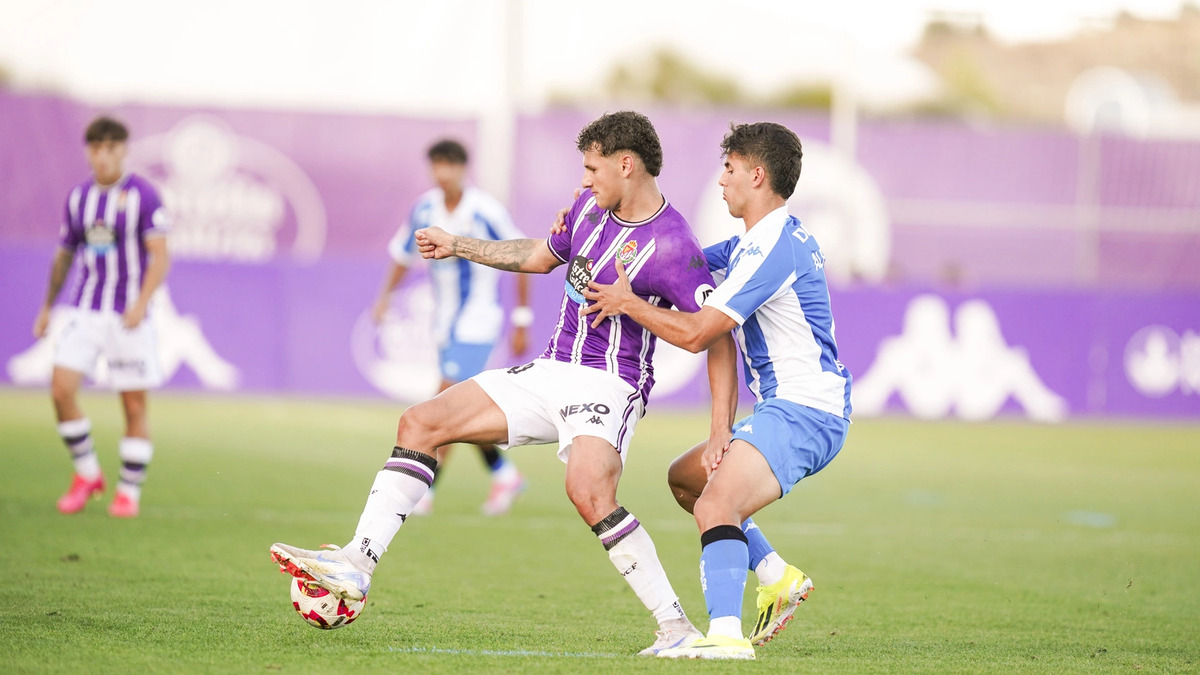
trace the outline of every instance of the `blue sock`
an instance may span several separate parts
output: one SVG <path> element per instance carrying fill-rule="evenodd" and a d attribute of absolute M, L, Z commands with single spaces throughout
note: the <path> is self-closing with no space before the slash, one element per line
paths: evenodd
<path fill-rule="evenodd" d="M 741 528 L 746 537 L 748 546 L 749 556 L 748 569 L 755 570 L 760 562 L 769 554 L 773 552 L 774 548 L 767 540 L 758 527 L 751 518 L 747 518 L 743 523 Z"/>
<path fill-rule="evenodd" d="M 710 618 L 733 616 L 740 619 L 749 558 L 746 537 L 737 526 L 721 525 L 704 532 L 701 537 L 702 549 L 700 567 L 702 588 Z"/>

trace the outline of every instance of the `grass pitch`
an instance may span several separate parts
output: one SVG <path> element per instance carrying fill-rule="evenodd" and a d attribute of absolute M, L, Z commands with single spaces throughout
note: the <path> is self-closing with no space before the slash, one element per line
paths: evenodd
<path fill-rule="evenodd" d="M 548 446 L 513 451 L 530 487 L 509 517 L 490 519 L 479 514 L 488 479 L 473 449 L 458 448 L 440 483 L 434 516 L 407 522 L 379 567 L 365 614 L 349 628 L 322 632 L 305 625 L 290 608 L 287 585 L 266 552 L 275 540 L 309 547 L 350 538 L 371 481 L 391 449 L 398 407 L 379 402 L 157 395 L 150 402 L 156 449 L 139 520 L 110 520 L 99 501 L 77 516 L 60 516 L 53 503 L 70 481 L 69 457 L 56 436 L 47 393 L 0 388 L 0 506 L 9 600 L 0 604 L 0 648 L 5 672 L 184 672 L 733 671 L 760 672 L 1197 670 L 1200 666 L 1200 426 L 1139 424 L 933 424 L 902 420 L 858 420 L 839 459 L 756 518 L 781 554 L 813 576 L 817 588 L 789 628 L 758 653 L 758 663 L 665 662 L 631 656 L 652 641 L 654 624 L 563 495 L 562 468 Z M 698 537 L 691 519 L 674 505 L 665 486 L 666 464 L 708 427 L 704 416 L 652 410 L 639 427 L 621 488 L 621 502 L 646 525 L 688 613 L 704 629 L 704 603 L 697 582 Z M 83 398 L 110 487 L 116 476 L 120 415 L 115 395 L 91 392 Z M 753 622 L 753 575 L 749 576 L 744 624 Z"/>

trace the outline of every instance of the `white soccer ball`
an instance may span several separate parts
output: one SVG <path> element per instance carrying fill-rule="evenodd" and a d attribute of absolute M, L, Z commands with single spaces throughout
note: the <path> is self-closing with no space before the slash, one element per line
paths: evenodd
<path fill-rule="evenodd" d="M 322 629 L 335 629 L 350 624 L 362 613 L 367 598 L 357 601 L 341 599 L 326 589 L 300 578 L 291 578 L 291 597 L 293 606 L 302 619 L 312 626 Z"/>

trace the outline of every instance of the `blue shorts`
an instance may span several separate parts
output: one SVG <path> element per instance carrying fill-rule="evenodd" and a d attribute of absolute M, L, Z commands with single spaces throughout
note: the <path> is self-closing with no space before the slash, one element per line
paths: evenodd
<path fill-rule="evenodd" d="M 471 378 L 480 373 L 484 370 L 495 343 L 488 343 L 476 344 L 451 341 L 440 348 L 439 355 L 441 375 L 444 379 L 453 382 L 461 382 Z"/>
<path fill-rule="evenodd" d="M 781 496 L 785 495 L 802 479 L 821 470 L 834 458 L 843 446 L 848 431 L 849 421 L 840 416 L 781 399 L 769 399 L 755 405 L 753 413 L 733 426 L 733 439 L 740 439 L 752 445 L 765 457 L 781 488 Z"/>

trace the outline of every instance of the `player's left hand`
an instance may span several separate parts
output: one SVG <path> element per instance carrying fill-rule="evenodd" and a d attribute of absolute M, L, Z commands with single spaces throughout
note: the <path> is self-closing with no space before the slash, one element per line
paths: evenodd
<path fill-rule="evenodd" d="M 608 317 L 620 315 L 625 313 L 622 308 L 627 301 L 636 300 L 637 296 L 632 292 L 630 283 L 626 274 L 624 264 L 618 258 L 615 262 L 618 279 L 614 284 L 608 285 L 600 284 L 593 280 L 583 292 L 584 297 L 593 303 L 581 310 L 581 315 L 599 314 L 591 324 L 592 329 L 598 327 L 601 322 Z"/>
<path fill-rule="evenodd" d="M 710 435 L 705 448 L 701 455 L 701 462 L 705 471 L 706 480 L 710 480 L 713 474 L 718 468 L 724 456 L 728 451 L 732 437 L 732 432 L 726 432 L 722 434 L 715 434 Z"/>
<path fill-rule="evenodd" d="M 136 303 L 132 306 L 127 308 L 122 317 L 122 324 L 125 329 L 131 330 L 137 327 L 145 318 L 146 308 L 138 303 Z"/>
<path fill-rule="evenodd" d="M 414 234 L 418 249 L 424 259 L 442 259 L 454 256 L 454 236 L 437 227 L 428 227 L 416 230 Z"/>

